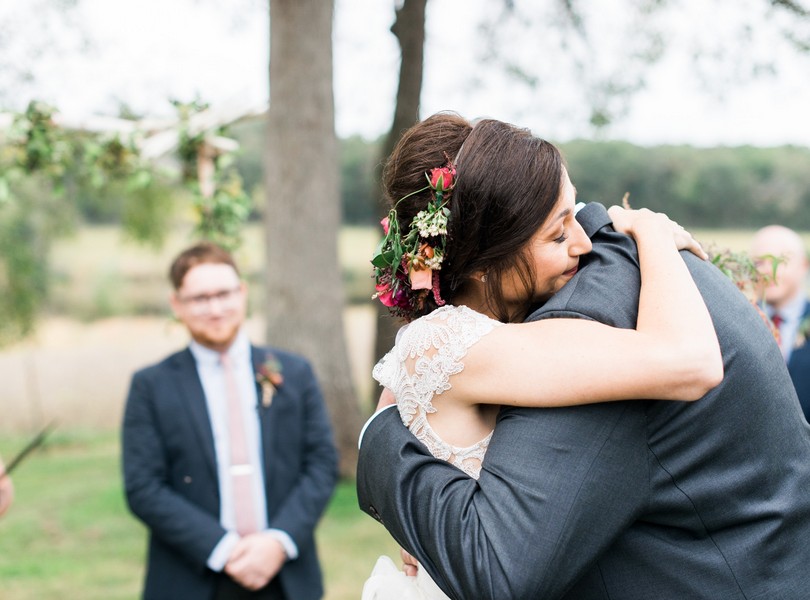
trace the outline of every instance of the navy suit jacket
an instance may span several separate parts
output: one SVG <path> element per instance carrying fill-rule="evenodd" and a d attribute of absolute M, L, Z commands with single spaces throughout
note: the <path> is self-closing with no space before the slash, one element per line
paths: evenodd
<path fill-rule="evenodd" d="M 358 467 L 358 498 L 362 509 L 381 521 L 398 542 L 414 554 L 448 595 L 456 599 L 674 600 L 805 600 L 810 590 L 810 429 L 801 417 L 799 404 L 777 344 L 754 308 L 726 277 L 707 262 L 685 252 L 684 257 L 712 315 L 724 358 L 725 380 L 697 402 L 629 401 L 550 409 L 502 408 L 478 481 L 432 455 L 403 425 L 396 411 L 385 411 L 368 425 L 363 438 Z M 589 318 L 627 329 L 636 325 L 640 276 L 635 246 L 629 238 L 612 230 L 607 212 L 599 205 L 587 205 L 577 216 L 595 245 L 575 277 L 531 318 Z"/>
<path fill-rule="evenodd" d="M 810 423 L 810 338 L 810 332 L 804 332 L 803 338 L 791 353 L 788 363 L 788 369 L 792 379 L 806 420 Z M 810 301 L 806 301 L 801 323 L 810 322 Z"/>
<path fill-rule="evenodd" d="M 225 532 L 219 521 L 220 505 L 214 442 L 204 395 L 192 353 L 187 348 L 133 375 L 123 421 L 123 470 L 127 501 L 132 511 L 149 529 L 148 561 L 143 597 L 149 600 L 208 599 L 214 593 L 215 574 L 205 565 L 208 557 Z M 272 347 L 282 367 L 284 382 L 277 390 L 269 407 L 259 407 L 268 526 L 286 531 L 297 545 L 300 556 L 285 563 L 278 576 L 288 598 L 315 600 L 323 595 L 322 579 L 314 542 L 314 529 L 334 489 L 337 478 L 337 456 L 329 420 L 317 381 L 307 360 Z M 251 347 L 254 372 L 265 359 L 265 349 Z"/>

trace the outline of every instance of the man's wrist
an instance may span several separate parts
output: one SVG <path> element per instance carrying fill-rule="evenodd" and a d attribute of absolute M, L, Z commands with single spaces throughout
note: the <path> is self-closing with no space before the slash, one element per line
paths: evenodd
<path fill-rule="evenodd" d="M 288 560 L 295 560 L 298 556 L 298 551 L 297 546 L 290 536 L 284 531 L 280 529 L 269 529 L 265 531 L 269 536 L 277 540 L 284 550 Z"/>
<path fill-rule="evenodd" d="M 221 572 L 224 568 L 234 548 L 240 539 L 239 535 L 234 532 L 226 532 L 214 548 L 206 561 L 206 565 L 212 570 L 216 572 Z"/>

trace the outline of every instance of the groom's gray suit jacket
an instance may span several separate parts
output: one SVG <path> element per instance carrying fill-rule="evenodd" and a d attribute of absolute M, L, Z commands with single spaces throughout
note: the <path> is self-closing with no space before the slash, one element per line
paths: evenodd
<path fill-rule="evenodd" d="M 697 402 L 627 401 L 557 409 L 502 409 L 478 483 L 444 461 L 433 458 L 402 424 L 395 410 L 385 411 L 367 427 L 361 447 L 357 482 L 360 507 L 382 522 L 402 546 L 414 553 L 449 596 L 468 599 L 664 600 L 805 600 L 810 596 L 810 435 L 778 348 L 757 312 L 727 278 L 708 262 L 683 254 L 711 312 L 724 355 L 725 381 Z M 636 248 L 629 238 L 613 231 L 605 208 L 594 203 L 580 211 L 579 219 L 594 242 L 594 249 L 576 277 L 530 318 L 565 317 L 593 319 L 623 328 L 635 327 L 640 283 Z"/>

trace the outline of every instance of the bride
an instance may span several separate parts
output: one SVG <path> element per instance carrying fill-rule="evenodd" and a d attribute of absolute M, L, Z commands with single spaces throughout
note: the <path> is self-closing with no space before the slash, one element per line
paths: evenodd
<path fill-rule="evenodd" d="M 374 259 L 378 298 L 408 324 L 399 331 L 394 348 L 374 367 L 373 375 L 385 388 L 379 407 L 395 402 L 403 422 L 434 456 L 445 460 L 477 479 L 501 405 L 552 407 L 628 399 L 696 400 L 721 381 L 723 370 L 719 346 L 709 314 L 677 250 L 686 249 L 705 259 L 705 252 L 685 230 L 661 214 L 612 207 L 609 212 L 616 230 L 632 235 L 638 246 L 642 282 L 636 330 L 624 330 L 581 319 L 552 319 L 522 324 L 533 308 L 561 289 L 587 262 L 591 242 L 576 219 L 576 194 L 557 148 L 527 131 L 496 120 L 483 120 L 474 125 L 456 115 L 440 112 L 406 131 L 386 164 L 384 186 L 392 208 L 383 224 L 385 236 Z M 421 568 L 413 578 L 398 570 L 391 559 L 382 556 L 364 587 L 363 600 L 447 598 Z"/>

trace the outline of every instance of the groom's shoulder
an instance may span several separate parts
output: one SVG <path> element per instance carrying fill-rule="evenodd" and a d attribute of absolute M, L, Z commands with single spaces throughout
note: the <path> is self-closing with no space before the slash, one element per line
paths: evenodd
<path fill-rule="evenodd" d="M 184 367 L 189 365 L 193 366 L 194 362 L 189 349 L 187 348 L 174 352 L 151 364 L 141 367 L 134 372 L 133 378 L 152 379 L 172 375 Z"/>
<path fill-rule="evenodd" d="M 388 438 L 393 433 L 387 431 L 393 426 L 394 431 L 401 429 L 408 430 L 401 426 L 402 422 L 396 405 L 390 405 L 378 411 L 371 415 L 364 425 L 360 433 L 358 442 L 361 450 L 380 441 L 380 435 L 384 439 Z"/>
<path fill-rule="evenodd" d="M 610 229 L 594 233 L 592 237 L 593 249 L 587 256 L 582 257 L 579 271 L 566 285 L 533 313 L 528 320 L 557 317 L 590 319 L 621 327 L 631 327 L 635 325 L 640 285 L 640 276 L 635 246 L 629 238 Z"/>

